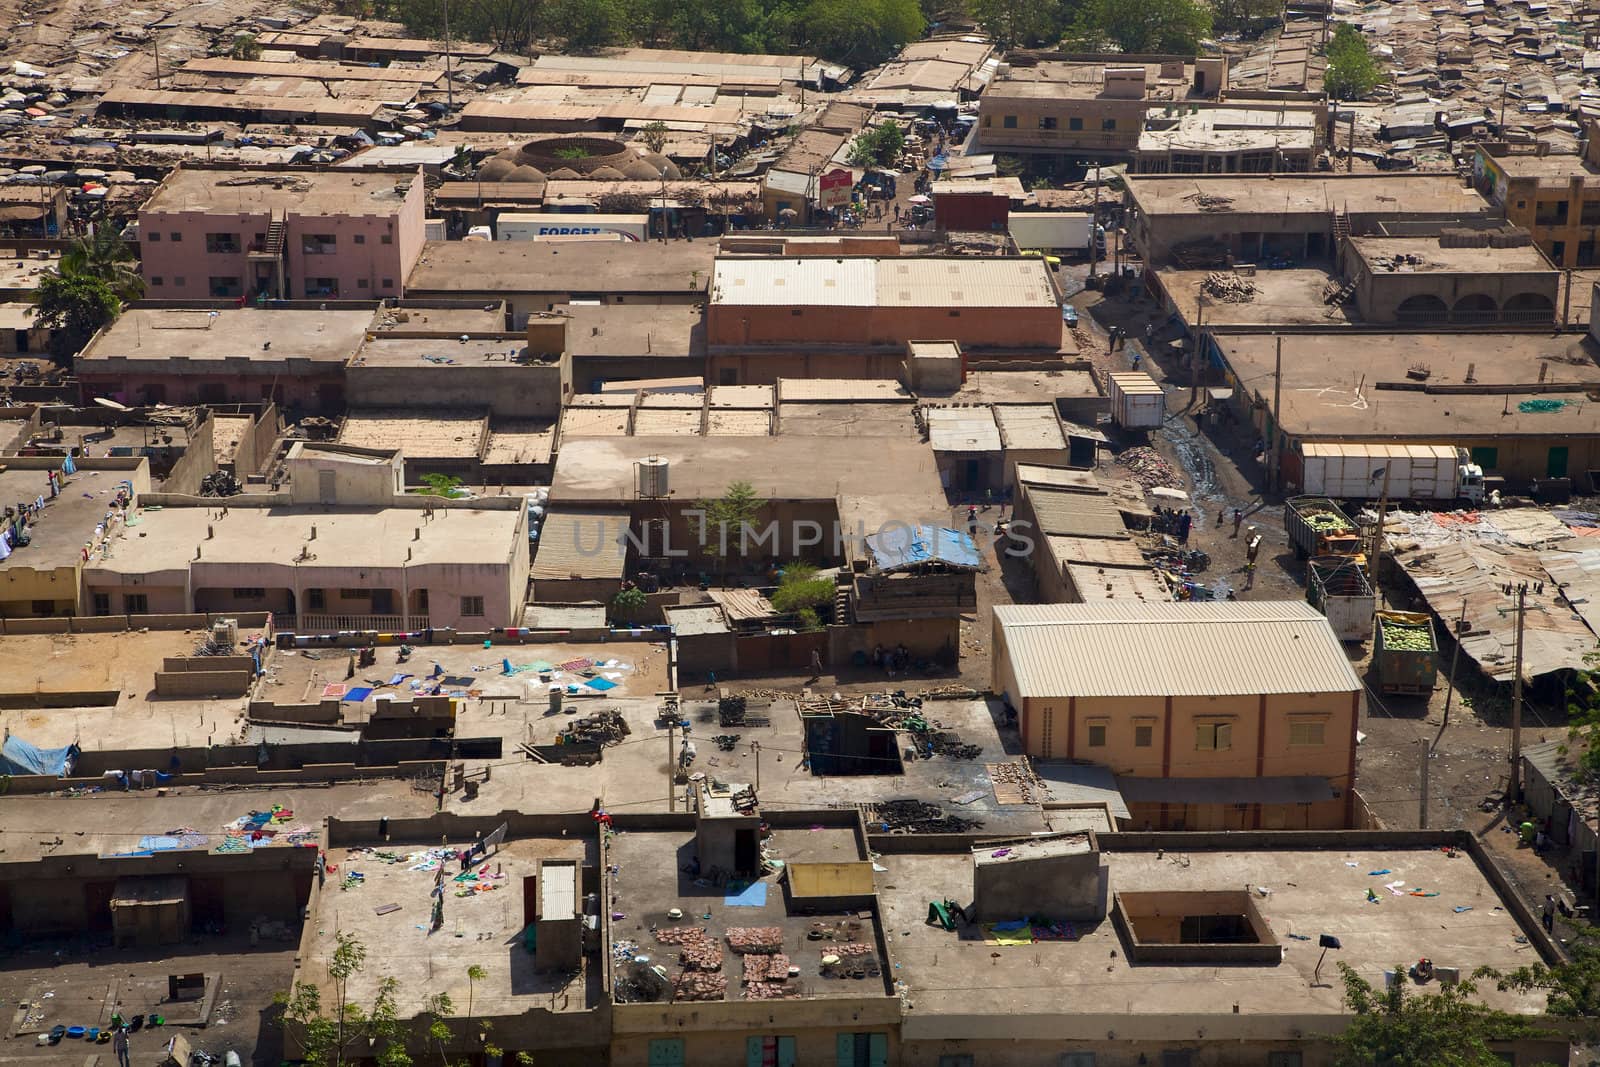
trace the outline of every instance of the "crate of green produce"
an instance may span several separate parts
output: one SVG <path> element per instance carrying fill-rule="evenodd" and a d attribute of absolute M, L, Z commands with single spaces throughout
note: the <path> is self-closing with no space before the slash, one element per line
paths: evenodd
<path fill-rule="evenodd" d="M 1387 693 L 1426 694 L 1434 689 L 1437 673 L 1437 645 L 1430 616 L 1419 613 L 1386 611 L 1376 613 L 1376 637 L 1373 660 L 1380 691 Z"/>

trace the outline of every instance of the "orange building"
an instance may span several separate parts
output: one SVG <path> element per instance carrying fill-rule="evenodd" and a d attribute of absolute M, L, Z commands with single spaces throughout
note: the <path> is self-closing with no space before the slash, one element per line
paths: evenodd
<path fill-rule="evenodd" d="M 1323 829 L 1351 827 L 1356 819 L 1354 780 L 1362 685 L 1326 619 L 1303 602 L 1144 603 L 1112 602 L 995 607 L 992 687 L 1018 712 L 1026 753 L 1037 759 L 1096 764 L 1112 770 L 1135 829 Z"/>

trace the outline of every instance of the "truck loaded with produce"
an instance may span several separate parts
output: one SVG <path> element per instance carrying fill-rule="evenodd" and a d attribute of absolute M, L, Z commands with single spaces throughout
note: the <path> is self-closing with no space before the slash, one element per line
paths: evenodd
<path fill-rule="evenodd" d="M 1328 498 L 1310 497 L 1294 497 L 1286 503 L 1284 513 L 1285 529 L 1300 558 L 1329 555 L 1355 556 L 1361 552 L 1361 540 L 1358 525 L 1342 511 L 1336 502 Z"/>

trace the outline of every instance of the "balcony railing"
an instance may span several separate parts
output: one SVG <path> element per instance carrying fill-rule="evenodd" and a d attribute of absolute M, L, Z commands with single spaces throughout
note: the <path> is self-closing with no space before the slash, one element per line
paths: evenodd
<path fill-rule="evenodd" d="M 405 617 L 394 615 L 303 613 L 296 618 L 292 615 L 279 616 L 278 628 L 306 634 L 348 631 L 369 631 L 382 633 L 413 632 L 427 629 L 431 625 L 428 616 L 422 614 Z"/>

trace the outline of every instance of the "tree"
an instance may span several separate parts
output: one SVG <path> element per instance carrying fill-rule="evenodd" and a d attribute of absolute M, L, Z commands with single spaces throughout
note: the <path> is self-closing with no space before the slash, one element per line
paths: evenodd
<path fill-rule="evenodd" d="M 1216 29 L 1223 32 L 1235 32 L 1243 34 L 1255 34 L 1276 22 L 1284 6 L 1282 0 L 1210 0 Z"/>
<path fill-rule="evenodd" d="M 1052 46 L 1059 44 L 1067 25 L 1067 12 L 1061 2 L 1045 2 L 1033 3 L 1028 0 L 971 0 L 971 17 L 994 39 L 998 50 L 1005 51 L 1018 47 Z"/>
<path fill-rule="evenodd" d="M 1125 53 L 1193 54 L 1199 50 L 1201 41 L 1212 33 L 1212 14 L 1210 8 L 1197 0 L 1085 0 L 1079 11 L 1072 33 L 1081 46 L 1099 50 L 1111 46 Z"/>
<path fill-rule="evenodd" d="M 743 481 L 731 482 L 721 498 L 700 502 L 700 535 L 703 551 L 720 561 L 722 572 L 725 577 L 728 560 L 736 555 L 741 558 L 748 552 L 750 536 L 755 533 L 755 520 L 767 501 L 758 497 L 750 483 Z"/>
<path fill-rule="evenodd" d="M 467 969 L 467 976 L 469 984 L 468 1001 L 466 1015 L 468 1026 L 470 1031 L 473 1016 L 473 1001 L 476 982 L 483 980 L 487 977 L 487 972 L 483 967 L 477 964 L 471 964 Z"/>
<path fill-rule="evenodd" d="M 643 142 L 650 152 L 659 154 L 663 151 L 668 141 L 670 130 L 666 123 L 657 120 L 644 125 L 639 132 L 639 139 Z"/>
<path fill-rule="evenodd" d="M 1407 990 L 1404 967 L 1395 965 L 1400 979 L 1388 988 L 1379 992 L 1346 963 L 1338 964 L 1345 988 L 1344 1002 L 1356 1014 L 1346 1031 L 1336 1039 L 1339 1067 L 1502 1067 L 1504 1062 L 1489 1047 L 1491 1041 L 1511 1040 L 1538 1032 L 1527 1020 L 1482 1005 L 1473 999 L 1477 988 L 1471 980 L 1440 987 L 1437 992 L 1416 992 Z"/>
<path fill-rule="evenodd" d="M 835 593 L 835 583 L 830 579 L 816 577 L 816 568 L 807 563 L 796 561 L 785 566 L 779 586 L 771 598 L 774 608 L 782 614 L 793 614 L 809 611 L 815 616 L 815 608 L 832 603 Z"/>
<path fill-rule="evenodd" d="M 894 121 L 887 121 L 863 131 L 852 143 L 846 159 L 851 166 L 861 167 L 890 166 L 896 161 L 904 145 L 904 130 Z"/>
<path fill-rule="evenodd" d="M 609 44 L 624 36 L 626 14 L 619 0 L 552 0 L 547 9 L 547 26 L 550 32 L 565 38 L 567 49 L 575 51 L 587 51 Z"/>
<path fill-rule="evenodd" d="M 458 491 L 462 485 L 462 479 L 457 476 L 440 473 L 427 473 L 420 476 L 423 486 L 411 489 L 412 494 L 438 496 L 448 498 L 455 498 L 465 494 Z"/>
<path fill-rule="evenodd" d="M 873 66 L 894 55 L 906 43 L 917 38 L 926 26 L 926 20 L 917 0 L 811 0 L 795 21 L 790 33 L 801 35 L 791 46 L 775 41 L 775 47 L 807 47 L 826 59 L 859 67 Z"/>
<path fill-rule="evenodd" d="M 446 1020 L 453 1014 L 453 1003 L 448 994 L 442 992 L 429 996 L 425 1002 L 424 1013 L 430 1017 L 426 1032 L 428 1040 L 433 1044 L 439 1056 L 440 1067 L 451 1067 L 448 1052 L 448 1044 L 454 1036 Z"/>
<path fill-rule="evenodd" d="M 1482 973 L 1497 980 L 1497 987 L 1502 990 L 1543 991 L 1546 995 L 1546 1011 L 1551 1015 L 1566 1018 L 1600 1019 L 1600 941 L 1591 927 L 1567 943 L 1568 959 L 1552 967 L 1536 962 L 1505 974 L 1486 969 Z"/>
<path fill-rule="evenodd" d="M 1337 100 L 1357 100 L 1366 97 L 1382 80 L 1382 73 L 1359 29 L 1348 23 L 1339 23 L 1327 48 L 1328 61 L 1324 76 L 1324 87 L 1329 98 Z"/>
<path fill-rule="evenodd" d="M 63 254 L 60 267 L 60 273 L 93 277 L 105 282 L 121 302 L 130 302 L 143 296 L 145 289 L 144 282 L 135 265 L 137 261 L 130 246 L 110 226 L 102 224 L 91 235 L 75 240 Z"/>
<path fill-rule="evenodd" d="M 349 1042 L 359 1036 L 371 1039 L 375 1050 L 380 1040 L 384 1047 L 376 1054 L 381 1067 L 409 1067 L 411 1060 L 406 1051 L 397 1011 L 398 981 L 389 976 L 381 980 L 370 1013 L 347 1000 L 348 980 L 364 968 L 367 949 L 354 935 L 336 931 L 336 945 L 327 968 L 335 1004 L 331 1017 L 324 1011 L 321 989 L 314 984 L 296 983 L 287 996 L 279 996 L 283 1021 L 298 1028 L 303 1061 L 311 1067 L 335 1067 L 343 1063 Z"/>
<path fill-rule="evenodd" d="M 34 321 L 38 327 L 52 330 L 50 350 L 57 362 L 65 363 L 80 350 L 99 329 L 115 320 L 120 313 L 121 303 L 109 285 L 100 279 L 87 275 L 63 273 L 44 275 L 34 293 L 38 309 Z"/>
<path fill-rule="evenodd" d="M 229 57 L 235 60 L 246 61 L 255 61 L 261 58 L 262 50 L 255 36 L 249 33 L 237 33 L 233 39 L 229 49 Z"/>

